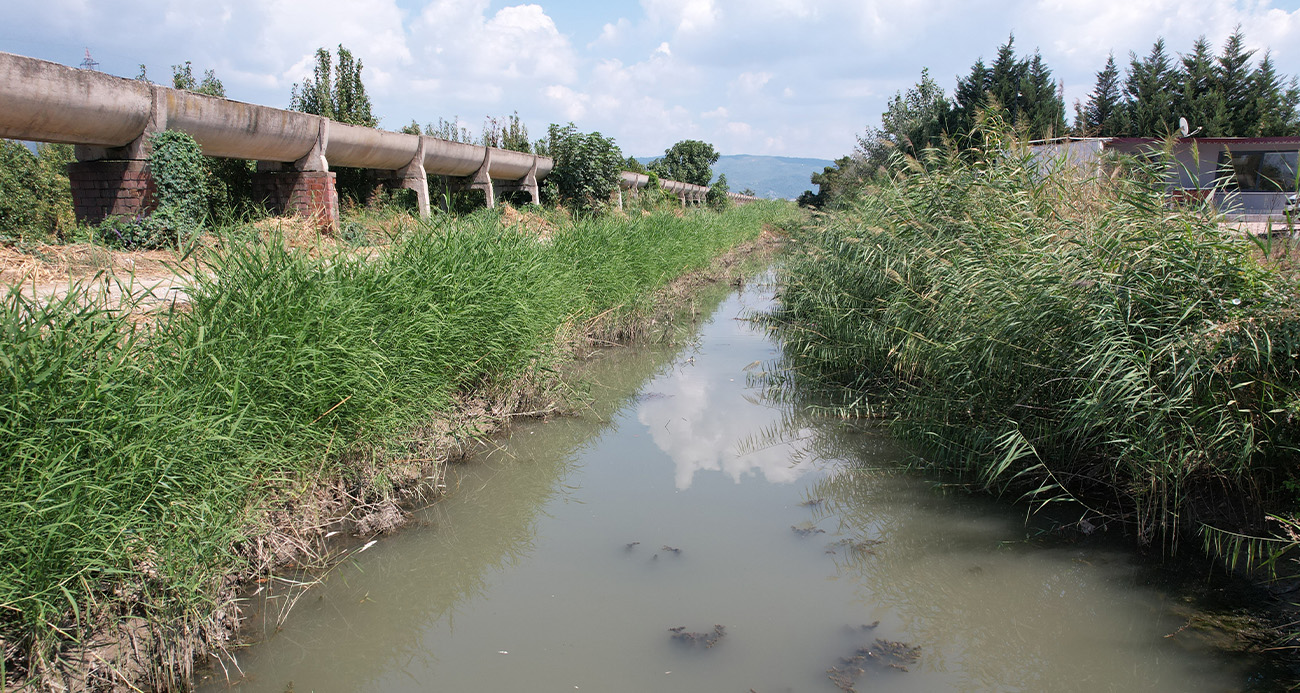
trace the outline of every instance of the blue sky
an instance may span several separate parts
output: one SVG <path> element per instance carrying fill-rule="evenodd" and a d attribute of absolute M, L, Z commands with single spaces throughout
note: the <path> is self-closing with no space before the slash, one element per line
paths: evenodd
<path fill-rule="evenodd" d="M 832 158 L 848 153 L 865 126 L 877 124 L 890 95 L 915 83 L 923 66 L 948 90 L 978 56 L 991 57 L 1012 31 L 1022 53 L 1038 48 L 1065 88 L 1067 104 L 1086 97 L 1110 50 L 1125 65 L 1131 50 L 1143 55 L 1160 35 L 1174 53 L 1186 51 L 1202 33 L 1216 46 L 1240 23 L 1252 48 L 1270 48 L 1280 71 L 1300 75 L 1300 14 L 1297 4 L 1239 0 L 887 0 L 610 0 L 605 2 L 473 0 L 12 0 L 0 3 L 0 49 L 76 66 L 88 47 L 104 72 L 133 77 L 143 62 L 154 81 L 169 82 L 171 65 L 190 60 L 197 71 L 213 68 L 233 99 L 286 107 L 291 85 L 309 74 L 315 48 L 343 43 L 365 62 L 364 77 L 382 126 L 395 130 L 414 119 L 422 124 L 456 116 L 471 130 L 480 129 L 485 116 L 518 112 L 536 138 L 553 121 L 614 137 L 627 154 L 653 155 L 685 137 L 711 141 L 723 154 L 762 154 Z"/>

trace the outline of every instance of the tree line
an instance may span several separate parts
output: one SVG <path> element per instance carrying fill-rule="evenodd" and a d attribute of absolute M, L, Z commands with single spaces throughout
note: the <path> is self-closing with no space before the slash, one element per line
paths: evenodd
<path fill-rule="evenodd" d="M 950 143 L 961 148 L 977 140 L 980 114 L 994 109 L 1024 137 L 1033 140 L 1063 136 L 1096 137 L 1164 137 L 1179 133 L 1180 119 L 1186 119 L 1193 134 L 1210 137 L 1252 137 L 1300 135 L 1300 84 L 1295 76 L 1279 74 L 1270 52 L 1247 49 L 1244 32 L 1237 26 L 1217 53 L 1204 35 L 1196 40 L 1188 53 L 1171 55 L 1164 38 L 1158 38 L 1144 57 L 1130 51 L 1123 74 L 1112 52 L 1096 75 L 1094 87 L 1085 102 L 1074 102 L 1072 123 L 1066 123 L 1063 89 L 1037 49 L 1028 57 L 1016 54 L 1014 34 L 999 49 L 990 65 L 981 56 L 957 82 L 950 96 L 925 68 L 917 84 L 892 96 L 877 128 L 869 126 L 852 153 L 811 178 L 819 193 L 805 192 L 800 202 L 821 207 L 881 172 L 896 151 L 914 157 L 924 150 Z"/>

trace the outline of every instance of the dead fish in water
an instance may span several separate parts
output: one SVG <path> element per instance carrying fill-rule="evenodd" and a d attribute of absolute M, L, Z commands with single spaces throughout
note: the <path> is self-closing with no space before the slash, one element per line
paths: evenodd
<path fill-rule="evenodd" d="M 824 533 L 826 531 L 814 526 L 810 523 L 806 522 L 791 526 L 792 531 L 793 531 L 801 536 L 808 536 L 814 534 Z"/>

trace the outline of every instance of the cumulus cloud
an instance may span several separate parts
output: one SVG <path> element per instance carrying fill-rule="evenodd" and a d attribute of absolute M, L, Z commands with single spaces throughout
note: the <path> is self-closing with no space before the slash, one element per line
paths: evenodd
<path fill-rule="evenodd" d="M 108 72 L 133 77 L 142 62 L 156 81 L 167 81 L 170 66 L 192 60 L 196 70 L 214 69 L 234 98 L 277 106 L 287 105 L 289 86 L 311 73 L 316 48 L 345 45 L 364 62 L 366 83 L 384 126 L 462 115 L 470 120 L 516 111 L 539 133 L 550 122 L 568 122 L 615 137 L 629 154 L 655 153 L 684 138 L 706 139 L 725 153 L 789 154 L 833 158 L 851 150 L 857 133 L 876 123 L 892 93 L 912 86 L 925 66 L 946 90 L 980 55 L 988 60 L 1013 31 L 1021 55 L 1039 48 L 1070 99 L 1085 98 L 1109 51 L 1126 65 L 1129 51 L 1145 54 L 1157 36 L 1165 36 L 1170 53 L 1185 52 L 1202 33 L 1216 46 L 1240 23 L 1250 48 L 1270 47 L 1280 73 L 1300 74 L 1300 12 L 1266 0 L 1150 0 L 1022 0 L 972 7 L 956 0 L 641 0 L 639 7 L 477 0 L 373 0 L 122 0 L 113 4 L 83 0 L 0 3 L 0 34 L 7 50 L 75 65 L 87 46 Z"/>

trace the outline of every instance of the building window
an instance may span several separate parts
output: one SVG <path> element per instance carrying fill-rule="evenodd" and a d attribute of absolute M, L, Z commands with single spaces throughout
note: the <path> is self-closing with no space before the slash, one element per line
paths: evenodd
<path fill-rule="evenodd" d="M 1228 189 L 1243 192 L 1295 192 L 1298 172 L 1297 151 L 1255 151 L 1235 153 L 1224 151 L 1219 153 L 1219 169 L 1226 178 Z"/>

